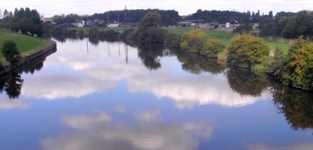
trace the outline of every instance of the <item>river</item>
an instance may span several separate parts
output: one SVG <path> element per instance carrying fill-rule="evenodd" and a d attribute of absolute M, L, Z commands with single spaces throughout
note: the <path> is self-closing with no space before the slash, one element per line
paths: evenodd
<path fill-rule="evenodd" d="M 179 53 L 152 46 L 148 49 L 133 47 L 122 42 L 92 42 L 84 40 L 65 40 L 57 43 L 57 51 L 42 62 L 22 73 L 13 74 L 2 81 L 2 92 L 0 96 L 0 150 L 23 149 L 65 150 L 69 149 L 82 150 L 125 150 L 181 150 L 214 149 L 245 149 L 250 150 L 273 149 L 311 149 L 313 145 L 313 109 L 312 94 L 288 88 L 272 81 L 266 76 L 224 67 L 213 60 L 209 60 L 198 56 L 189 56 Z"/>

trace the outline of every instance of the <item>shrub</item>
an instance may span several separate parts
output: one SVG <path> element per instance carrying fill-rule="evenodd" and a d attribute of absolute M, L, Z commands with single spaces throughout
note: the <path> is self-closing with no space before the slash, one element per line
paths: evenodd
<path fill-rule="evenodd" d="M 287 56 L 286 61 L 283 65 L 274 72 L 274 74 L 283 84 L 287 85 L 291 85 L 294 87 L 312 91 L 313 89 L 313 44 L 309 42 L 311 41 L 306 40 L 301 37 L 300 38 L 296 40 L 294 44 L 291 45 L 289 52 Z"/>
<path fill-rule="evenodd" d="M 191 52 L 195 53 L 200 51 L 202 48 L 205 42 L 208 37 L 202 30 L 198 29 L 199 30 L 192 30 L 182 35 L 181 40 L 180 46 L 181 50 L 185 51 L 186 52 Z"/>
<path fill-rule="evenodd" d="M 99 35 L 99 30 L 97 26 L 91 26 L 93 27 L 89 28 L 88 33 L 89 37 L 92 37 L 97 38 Z"/>
<path fill-rule="evenodd" d="M 252 35 L 247 34 L 243 34 L 238 36 L 237 36 L 233 39 L 229 45 L 228 49 L 229 53 L 227 60 L 228 64 L 237 66 L 245 68 L 249 68 L 256 64 L 258 64 L 262 62 L 269 54 L 269 47 L 264 41 L 262 38 L 252 36 Z"/>
<path fill-rule="evenodd" d="M 218 53 L 223 51 L 225 49 L 225 45 L 221 42 L 220 41 L 215 39 L 209 38 L 204 44 L 200 51 L 200 54 L 208 57 L 217 57 L 217 55 Z"/>

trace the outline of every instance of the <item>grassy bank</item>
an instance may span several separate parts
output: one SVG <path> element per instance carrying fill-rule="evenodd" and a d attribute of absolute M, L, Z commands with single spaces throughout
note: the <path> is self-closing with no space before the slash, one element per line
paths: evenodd
<path fill-rule="evenodd" d="M 116 27 L 112 28 L 104 27 L 99 27 L 99 29 L 98 27 L 99 31 L 107 31 L 112 30 L 120 33 L 124 32 L 127 28 Z M 74 29 L 78 31 L 82 30 L 83 31 L 86 33 L 88 33 L 88 31 L 90 27 L 72 27 L 68 29 Z"/>
<path fill-rule="evenodd" d="M 3 43 L 8 40 L 14 41 L 17 45 L 18 49 L 22 55 L 30 54 L 34 51 L 40 50 L 42 48 L 53 43 L 54 42 L 48 39 L 36 38 L 29 36 L 9 31 L 4 30 L 0 30 L 0 47 L 2 48 Z M 3 60 L 4 58 L 1 52 L 0 54 L 0 60 Z"/>
<path fill-rule="evenodd" d="M 227 47 L 234 35 L 233 33 L 226 32 L 214 30 L 205 30 L 206 33 L 211 36 L 221 41 L 222 41 Z M 275 50 L 278 46 L 279 47 L 284 51 L 284 54 L 288 54 L 287 53 L 290 45 L 288 43 L 284 42 L 274 41 L 276 40 L 265 39 L 265 41 L 269 46 L 271 50 Z M 167 30 L 172 33 L 174 33 L 180 35 L 185 33 L 195 28 L 164 28 Z"/>

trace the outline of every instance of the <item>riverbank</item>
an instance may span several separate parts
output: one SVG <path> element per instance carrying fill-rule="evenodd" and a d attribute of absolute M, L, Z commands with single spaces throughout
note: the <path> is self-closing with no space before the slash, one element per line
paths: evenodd
<path fill-rule="evenodd" d="M 13 71 L 22 69 L 30 65 L 34 62 L 37 62 L 38 60 L 42 60 L 48 56 L 53 53 L 57 50 L 56 48 L 56 44 L 54 41 L 53 44 L 47 46 L 40 49 L 36 51 L 30 51 L 32 52 L 22 54 L 22 58 L 17 65 L 13 66 L 9 63 L 5 61 L 2 60 L 3 66 L 2 70 L 0 72 L 0 76 L 1 76 Z"/>
<path fill-rule="evenodd" d="M 208 30 L 204 29 L 205 33 L 212 37 L 217 39 L 224 43 L 226 46 L 227 47 L 230 42 L 231 41 L 235 34 L 228 32 L 216 30 Z M 278 47 L 282 50 L 283 50 L 284 54 L 287 54 L 290 46 L 289 41 L 284 41 L 278 40 L 271 38 L 264 38 L 265 42 L 267 43 L 271 50 L 276 50 L 277 46 Z M 165 29 L 171 33 L 178 34 L 176 35 L 181 35 L 189 31 L 195 29 L 193 28 L 163 28 Z"/>
<path fill-rule="evenodd" d="M 21 58 L 20 62 L 13 66 L 8 62 L 5 59 L 2 54 L 1 52 L 0 57 L 0 62 L 2 66 L 2 68 L 0 68 L 0 76 L 1 76 L 17 69 L 22 67 L 27 64 L 30 64 L 38 59 L 44 58 L 47 57 L 47 53 L 49 55 L 54 52 L 56 51 L 56 42 L 53 41 L 49 39 L 44 39 L 31 37 L 26 35 L 19 34 L 14 32 L 2 30 L 0 30 L 0 45 L 2 46 L 3 42 L 7 40 L 10 40 L 15 42 L 21 54 Z"/>

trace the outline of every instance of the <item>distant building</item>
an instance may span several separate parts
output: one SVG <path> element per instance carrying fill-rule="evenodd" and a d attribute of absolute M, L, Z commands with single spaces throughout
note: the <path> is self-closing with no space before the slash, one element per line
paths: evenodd
<path fill-rule="evenodd" d="M 93 21 L 91 20 L 87 20 L 86 22 L 86 26 L 92 26 L 93 25 Z"/>
<path fill-rule="evenodd" d="M 107 25 L 109 26 L 107 27 L 119 27 L 121 25 L 118 23 L 112 23 Z"/>
<path fill-rule="evenodd" d="M 185 21 L 183 22 L 178 22 L 178 26 L 183 27 L 190 27 L 191 26 L 191 22 Z"/>
<path fill-rule="evenodd" d="M 187 21 L 179 22 L 178 21 L 178 26 L 185 27 L 203 27 L 203 22 L 202 24 L 203 20 L 185 20 Z"/>

